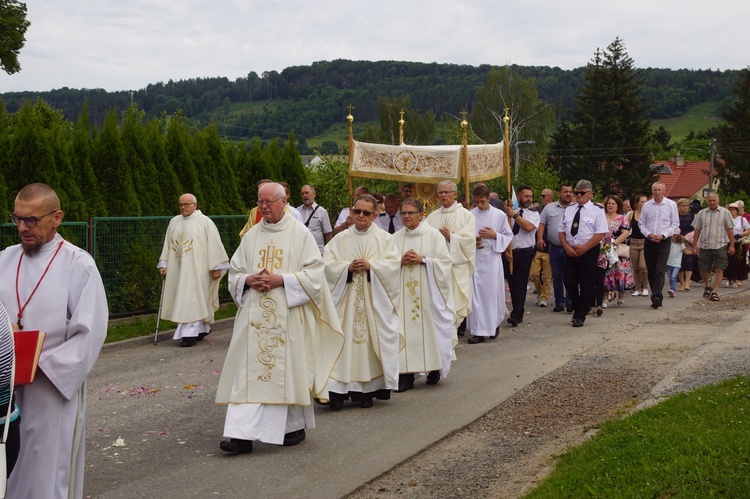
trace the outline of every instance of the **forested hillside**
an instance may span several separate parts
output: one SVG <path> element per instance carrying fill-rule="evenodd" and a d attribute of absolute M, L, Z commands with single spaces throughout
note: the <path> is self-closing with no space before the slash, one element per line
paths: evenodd
<path fill-rule="evenodd" d="M 8 112 L 16 112 L 24 101 L 42 99 L 52 107 L 61 111 L 66 120 L 76 121 L 86 101 L 93 128 L 101 128 L 109 110 L 126 111 L 132 100 L 148 118 L 173 115 L 180 111 L 190 122 L 215 123 L 221 136 L 239 139 L 285 137 L 293 130 L 298 139 L 307 139 L 321 134 L 332 125 L 343 121 L 351 102 L 357 122 L 378 120 L 378 98 L 408 97 L 412 110 L 424 113 L 432 111 L 438 119 L 445 113 L 456 115 L 464 108 L 471 113 L 476 89 L 483 85 L 492 67 L 488 65 L 477 66 L 389 61 L 368 62 L 364 61 L 336 60 L 316 62 L 309 66 L 293 66 L 280 72 L 270 71 L 259 75 L 254 72 L 232 81 L 224 77 L 203 78 L 153 83 L 140 90 L 109 92 L 99 89 L 59 89 L 46 92 L 17 92 L 0 94 L 0 98 Z M 681 115 L 691 106 L 704 102 L 728 103 L 737 74 L 735 70 L 676 70 L 648 68 L 641 71 L 644 83 L 644 97 L 652 101 L 651 118 L 667 118 Z M 535 82 L 539 99 L 553 105 L 558 118 L 573 110 L 575 94 L 583 82 L 584 67 L 568 71 L 559 68 L 513 65 L 512 72 Z"/>

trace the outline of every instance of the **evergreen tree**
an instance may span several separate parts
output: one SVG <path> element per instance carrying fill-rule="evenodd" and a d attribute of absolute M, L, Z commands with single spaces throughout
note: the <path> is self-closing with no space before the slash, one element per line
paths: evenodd
<path fill-rule="evenodd" d="M 282 176 L 280 168 L 282 154 L 282 150 L 279 144 L 278 139 L 274 137 L 263 148 L 261 156 L 262 158 L 262 163 L 268 175 L 267 177 L 275 181 L 287 181 Z"/>
<path fill-rule="evenodd" d="M 160 185 L 157 181 L 158 174 L 146 143 L 143 121 L 145 114 L 134 105 L 129 107 L 124 114 L 121 135 L 125 156 L 125 160 L 131 175 L 135 192 L 140 203 L 141 215 L 152 216 L 159 214 L 163 210 Z"/>
<path fill-rule="evenodd" d="M 190 146 L 192 139 L 188 126 L 187 121 L 181 113 L 168 119 L 167 130 L 167 143 L 166 148 L 169 161 L 185 193 L 191 193 L 198 198 L 202 198 L 202 193 L 197 172 L 190 153 Z"/>
<path fill-rule="evenodd" d="M 296 146 L 296 140 L 292 131 L 285 145 L 280 164 L 281 178 L 289 184 L 291 196 L 290 203 L 295 206 L 302 204 L 295 201 L 300 201 L 299 194 L 303 185 L 306 183 L 306 171 Z"/>
<path fill-rule="evenodd" d="M 717 170 L 722 189 L 731 195 L 738 194 L 742 191 L 750 193 L 750 70 L 746 68 L 742 70 L 734 89 L 736 99 L 722 111 L 722 116 L 727 122 L 719 126 L 716 147 L 722 161 L 716 161 Z"/>
<path fill-rule="evenodd" d="M 571 120 L 564 119 L 553 135 L 550 160 L 562 179 L 572 182 L 582 178 L 590 180 L 597 186 L 608 191 L 618 191 L 627 196 L 637 192 L 648 192 L 655 177 L 650 167 L 651 162 L 649 147 L 653 142 L 648 115 L 649 105 L 641 96 L 643 88 L 639 71 L 634 68 L 633 59 L 628 56 L 622 42 L 618 37 L 603 51 L 597 50 L 592 61 L 587 65 L 584 77 L 585 81 L 576 98 L 577 107 Z"/>
<path fill-rule="evenodd" d="M 135 191 L 125 156 L 125 150 L 121 139 L 117 121 L 117 112 L 113 109 L 107 113 L 102 128 L 93 142 L 91 162 L 101 188 L 109 216 L 140 216 L 140 203 Z"/>
<path fill-rule="evenodd" d="M 0 221 L 6 222 L 12 209 L 12 204 L 6 178 L 10 176 L 11 170 L 8 154 L 0 154 Z M 10 151 L 11 133 L 11 120 L 1 100 L 0 101 L 0 151 Z"/>
<path fill-rule="evenodd" d="M 148 122 L 146 126 L 145 137 L 146 145 L 150 156 L 150 160 L 153 164 L 156 171 L 156 178 L 153 180 L 159 184 L 161 193 L 161 204 L 159 212 L 154 214 L 163 215 L 176 215 L 179 197 L 184 193 L 178 178 L 169 160 L 166 148 L 166 136 L 162 131 L 165 123 L 160 119 L 154 118 Z"/>
<path fill-rule="evenodd" d="M 76 123 L 73 133 L 70 158 L 73 177 L 85 199 L 87 212 L 85 217 L 106 216 L 107 212 L 98 181 L 91 164 L 92 137 L 89 119 L 89 110 L 88 101 L 86 101 Z"/>
<path fill-rule="evenodd" d="M 37 182 L 48 184 L 54 188 L 59 186 L 59 178 L 46 128 L 52 122 L 55 111 L 40 100 L 33 104 L 26 102 L 15 115 L 13 131 L 11 136 L 8 159 L 8 164 L 12 169 L 13 174 L 6 177 L 9 191 L 16 193 L 27 184 Z"/>
<path fill-rule="evenodd" d="M 52 123 L 48 133 L 48 138 L 52 151 L 59 180 L 59 184 L 54 186 L 60 199 L 61 207 L 65 213 L 65 218 L 69 221 L 87 221 L 87 208 L 79 186 L 76 181 L 70 158 L 72 130 L 72 124 L 60 117 Z"/>

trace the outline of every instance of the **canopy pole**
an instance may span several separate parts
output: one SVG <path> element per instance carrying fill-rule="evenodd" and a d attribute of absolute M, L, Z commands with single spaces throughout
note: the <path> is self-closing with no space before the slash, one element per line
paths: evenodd
<path fill-rule="evenodd" d="M 349 205 L 351 210 L 353 207 L 353 184 L 352 175 L 354 142 L 353 135 L 353 124 L 354 118 L 352 114 L 353 107 L 350 102 L 348 106 L 348 114 L 347 118 L 348 126 L 348 156 L 349 170 L 348 181 Z"/>
<path fill-rule="evenodd" d="M 461 111 L 462 119 L 461 124 L 462 132 L 462 151 L 461 155 L 463 164 L 463 173 L 465 186 L 466 208 L 470 210 L 470 197 L 469 176 L 468 153 L 468 133 L 467 135 L 468 123 L 466 120 L 467 111 L 465 109 Z"/>
<path fill-rule="evenodd" d="M 505 125 L 504 130 L 504 174 L 506 178 L 506 186 L 508 203 L 512 203 L 512 191 L 510 173 L 510 135 L 509 130 L 510 118 L 508 112 L 510 108 L 506 107 L 504 109 L 504 116 L 503 120 Z M 509 273 L 513 275 L 513 261 L 509 260 Z M 513 248 L 513 243 L 512 240 L 508 247 L 512 254 Z"/>

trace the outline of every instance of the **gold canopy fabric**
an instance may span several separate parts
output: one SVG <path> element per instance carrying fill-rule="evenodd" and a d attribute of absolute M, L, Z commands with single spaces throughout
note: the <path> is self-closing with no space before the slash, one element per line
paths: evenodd
<path fill-rule="evenodd" d="M 350 177 L 389 180 L 408 182 L 435 183 L 445 180 L 458 182 L 463 174 L 461 167 L 462 146 L 454 145 L 421 146 L 405 145 L 395 146 L 354 141 L 354 145 L 350 167 Z M 495 144 L 468 146 L 469 182 L 492 179 L 503 174 L 503 142 Z"/>

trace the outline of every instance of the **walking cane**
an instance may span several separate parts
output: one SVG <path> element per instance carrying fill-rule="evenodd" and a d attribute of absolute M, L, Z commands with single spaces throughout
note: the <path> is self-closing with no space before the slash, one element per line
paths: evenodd
<path fill-rule="evenodd" d="M 158 341 L 159 324 L 162 307 L 164 295 L 165 280 L 165 276 L 162 276 L 162 282 L 160 300 L 159 308 L 157 316 L 156 329 L 154 339 L 154 344 L 156 345 Z"/>

